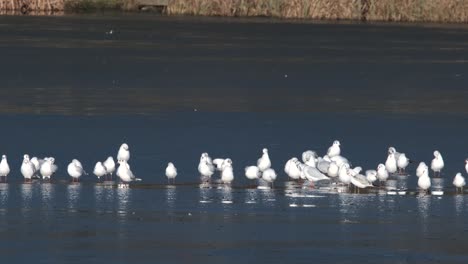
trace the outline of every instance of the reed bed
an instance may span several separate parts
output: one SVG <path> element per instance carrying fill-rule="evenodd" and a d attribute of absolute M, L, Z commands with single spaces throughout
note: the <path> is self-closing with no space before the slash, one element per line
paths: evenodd
<path fill-rule="evenodd" d="M 245 17 L 254 16 L 302 19 L 347 20 L 398 21 L 452 22 L 463 23 L 468 21 L 468 0 L 170 0 L 165 12 L 170 15 L 217 16 L 241 16 Z M 114 9 L 121 10 L 136 10 L 136 0 L 0 0 L 0 10 L 19 10 L 26 5 L 29 10 L 64 10 L 74 12 Z"/>
<path fill-rule="evenodd" d="M 287 18 L 308 19 L 354 20 L 359 19 L 363 20 L 386 21 L 421 21 L 444 22 L 467 22 L 468 8 L 468 1 L 462 0 L 171 0 L 167 10 L 168 14 L 185 15 L 220 16 L 261 16 Z"/>

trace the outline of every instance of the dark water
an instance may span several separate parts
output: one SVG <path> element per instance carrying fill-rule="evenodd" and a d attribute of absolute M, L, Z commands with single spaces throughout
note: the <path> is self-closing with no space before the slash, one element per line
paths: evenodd
<path fill-rule="evenodd" d="M 304 23 L 290 21 L 171 18 L 129 15 L 125 16 L 0 17 L 0 152 L 7 154 L 12 171 L 6 184 L 0 184 L 0 253 L 11 263 L 84 263 L 169 263 L 192 262 L 217 263 L 311 263 L 466 263 L 468 259 L 467 195 L 455 195 L 451 183 L 455 172 L 463 172 L 468 146 L 467 68 L 466 64 L 468 35 L 465 26 L 340 24 Z M 443 174 L 446 195 L 441 196 L 412 194 L 396 196 L 374 190 L 364 194 L 335 193 L 289 185 L 283 172 L 284 161 L 311 148 L 323 154 L 334 139 L 341 140 L 343 154 L 355 164 L 369 170 L 385 160 L 388 146 L 395 146 L 415 161 L 430 162 L 434 148 L 442 152 L 446 165 Z M 132 170 L 142 181 L 122 190 L 114 184 L 97 183 L 93 176 L 83 176 L 81 184 L 70 184 L 65 167 L 71 159 L 78 158 L 89 172 L 96 162 L 116 153 L 122 141 L 130 145 Z M 209 152 L 212 157 L 229 157 L 234 160 L 235 178 L 232 189 L 198 189 L 197 166 L 201 152 Z M 19 169 L 23 153 L 37 156 L 55 156 L 59 169 L 51 183 L 23 184 Z M 267 147 L 279 177 L 274 190 L 253 190 L 243 175 L 243 168 L 256 162 L 263 147 Z M 174 162 L 179 172 L 176 186 L 165 186 L 164 168 L 169 161 Z M 416 176 L 410 176 L 402 181 L 409 190 L 416 191 Z M 411 164 L 408 172 L 413 175 L 416 164 Z"/>

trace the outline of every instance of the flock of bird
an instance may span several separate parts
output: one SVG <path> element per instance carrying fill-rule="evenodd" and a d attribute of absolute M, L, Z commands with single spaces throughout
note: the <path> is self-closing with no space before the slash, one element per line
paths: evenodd
<path fill-rule="evenodd" d="M 296 157 L 289 159 L 284 166 L 284 171 L 292 181 L 308 181 L 312 187 L 316 182 L 325 181 L 350 187 L 352 184 L 357 190 L 380 185 L 388 179 L 390 175 L 406 175 L 406 169 L 412 161 L 403 153 L 398 153 L 394 147 L 389 147 L 388 156 L 385 163 L 378 164 L 377 168 L 364 171 L 358 166 L 353 167 L 349 160 L 341 154 L 340 142 L 336 139 L 328 149 L 326 155 L 319 157 L 316 151 L 308 150 L 302 153 L 301 161 Z M 103 177 L 111 180 L 114 173 L 118 176 L 123 183 L 142 180 L 135 177 L 131 170 L 128 162 L 130 158 L 129 146 L 124 142 L 120 147 L 117 154 L 117 166 L 112 155 L 104 161 L 95 163 L 93 173 L 99 180 Z M 234 179 L 233 163 L 230 158 L 219 158 L 213 159 L 206 153 L 202 153 L 198 167 L 202 184 L 210 183 L 215 172 L 219 172 L 220 178 L 218 182 L 225 185 L 230 185 Z M 40 159 L 36 157 L 31 158 L 25 153 L 21 167 L 21 172 L 26 182 L 36 179 L 50 180 L 52 176 L 57 170 L 54 157 L 47 157 Z M 245 167 L 245 176 L 252 181 L 259 181 L 259 185 L 272 185 L 277 177 L 268 154 L 268 149 L 264 148 L 262 155 L 255 165 Z M 424 161 L 420 163 L 415 171 L 418 178 L 418 187 L 423 191 L 427 191 L 431 186 L 431 180 L 429 176 L 429 168 Z M 80 161 L 73 159 L 66 168 L 73 182 L 78 181 L 82 175 L 87 175 Z M 440 151 L 434 150 L 434 158 L 429 167 L 434 173 L 434 177 L 440 177 L 441 171 L 444 167 L 444 161 Z M 6 155 L 3 155 L 0 164 L 0 179 L 5 182 L 10 170 Z M 177 169 L 173 163 L 169 162 L 165 172 L 169 182 L 174 184 L 177 174 Z M 462 173 L 456 173 L 452 184 L 458 189 L 463 189 L 466 183 Z M 465 169 L 468 174 L 468 159 L 465 159 Z"/>
<path fill-rule="evenodd" d="M 125 143 L 120 146 L 117 155 L 117 162 L 119 165 L 116 170 L 116 164 L 113 157 L 109 156 L 105 161 L 96 163 L 93 172 L 99 180 L 103 177 L 112 179 L 113 172 L 115 172 L 122 182 L 140 181 L 140 179 L 135 177 L 130 168 L 128 163 L 130 156 L 129 146 Z M 24 178 L 25 182 L 29 182 L 33 179 L 41 179 L 49 181 L 58 168 L 53 157 L 46 157 L 42 159 L 35 157 L 30 158 L 28 154 L 23 155 L 23 161 L 20 170 Z M 67 165 L 67 171 L 73 182 L 78 182 L 81 176 L 89 174 L 84 170 L 80 160 L 74 159 Z M 0 164 L 0 179 L 5 182 L 7 177 L 10 172 L 10 167 L 8 163 L 6 155 L 3 155 Z"/>
<path fill-rule="evenodd" d="M 340 141 L 335 140 L 331 146 L 327 149 L 327 154 L 321 157 L 317 155 L 316 151 L 308 150 L 302 153 L 302 161 L 295 157 L 289 159 L 284 166 L 284 171 L 292 181 L 308 181 L 313 187 L 315 182 L 324 181 L 328 181 L 331 183 L 344 185 L 350 187 L 351 185 L 355 186 L 357 191 L 361 189 L 380 185 L 384 182 L 392 175 L 406 175 L 406 169 L 412 161 L 407 157 L 405 153 L 398 153 L 394 147 L 389 147 L 388 151 L 388 155 L 385 163 L 378 164 L 376 169 L 367 170 L 363 172 L 362 167 L 357 166 L 353 167 L 347 158 L 341 155 Z M 234 179 L 232 164 L 232 159 L 211 159 L 207 152 L 201 155 L 198 171 L 201 175 L 201 179 L 202 183 L 209 182 L 216 171 L 220 171 L 220 177 L 219 181 L 224 184 L 229 185 Z M 272 185 L 277 176 L 275 170 L 271 168 L 272 164 L 268 154 L 268 150 L 264 147 L 262 156 L 257 161 L 257 165 L 249 166 L 245 167 L 245 176 L 250 180 L 258 180 L 268 183 Z M 425 192 L 431 187 L 431 180 L 429 176 L 429 168 L 425 162 L 421 162 L 416 169 L 416 175 L 418 177 L 418 187 Z M 434 177 L 441 177 L 441 171 L 444 167 L 444 161 L 440 151 L 434 150 L 434 158 L 431 162 L 430 167 L 434 173 Z M 457 173 L 453 181 L 453 185 L 458 189 L 462 189 L 466 184 L 465 179 L 461 173 Z M 176 175 L 176 170 L 173 164 L 171 162 L 165 172 L 168 178 L 174 179 Z M 465 169 L 468 174 L 468 158 L 465 161 Z"/>

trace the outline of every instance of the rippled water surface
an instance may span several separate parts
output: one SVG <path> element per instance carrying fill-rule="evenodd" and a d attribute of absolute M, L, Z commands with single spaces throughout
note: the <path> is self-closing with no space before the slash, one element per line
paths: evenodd
<path fill-rule="evenodd" d="M 468 146 L 466 135 L 468 131 L 467 30 L 466 26 L 383 24 L 339 24 L 258 19 L 172 18 L 141 15 L 50 17 L 6 16 L 0 18 L 0 152 L 7 154 L 12 170 L 6 183 L 0 183 L 0 254 L 11 263 L 180 263 L 184 262 L 225 263 L 468 263 L 468 195 L 456 193 L 450 182 L 457 171 L 463 172 Z M 394 146 L 415 161 L 408 169 L 410 176 L 394 177 L 386 184 L 406 191 L 404 195 L 393 195 L 380 187 L 358 193 L 329 191 L 327 184 L 315 187 L 288 182 L 283 170 L 285 161 L 311 148 L 323 154 L 335 138 L 341 141 L 343 154 L 355 164 L 369 170 L 385 160 L 387 147 Z M 130 145 L 132 170 L 142 181 L 121 189 L 117 182 L 98 182 L 92 175 L 85 175 L 78 184 L 71 184 L 65 168 L 72 158 L 78 158 L 89 173 L 96 162 L 116 153 L 122 141 Z M 233 160 L 235 179 L 231 189 L 214 184 L 209 188 L 199 188 L 198 162 L 201 152 L 209 152 L 212 157 L 229 157 Z M 421 160 L 429 164 L 435 148 L 442 152 L 446 165 L 440 178 L 432 184 L 445 192 L 443 196 L 418 194 L 414 169 Z M 59 167 L 51 182 L 24 183 L 19 169 L 24 152 L 39 157 L 54 156 Z M 279 177 L 273 189 L 257 189 L 243 175 L 245 166 L 254 164 L 266 146 Z M 164 170 L 168 161 L 174 162 L 179 172 L 175 185 L 167 185 Z"/>

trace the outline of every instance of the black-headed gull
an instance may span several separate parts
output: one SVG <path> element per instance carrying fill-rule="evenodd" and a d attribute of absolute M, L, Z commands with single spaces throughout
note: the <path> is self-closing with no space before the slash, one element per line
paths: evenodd
<path fill-rule="evenodd" d="M 424 169 L 421 176 L 419 177 L 418 181 L 418 185 L 420 189 L 426 193 L 428 189 L 429 189 L 431 185 L 431 181 L 429 177 L 428 170 L 426 169 Z"/>
<path fill-rule="evenodd" d="M 425 162 L 420 162 L 416 170 L 416 176 L 419 177 L 423 174 L 424 170 L 428 170 L 428 167 Z"/>
<path fill-rule="evenodd" d="M 441 172 L 441 171 L 444 167 L 444 161 L 442 157 L 442 156 L 438 150 L 436 150 L 433 152 L 434 158 L 431 163 L 431 168 L 434 172 L 434 176 L 436 176 L 436 173 L 440 178 Z"/>
<path fill-rule="evenodd" d="M 120 146 L 120 147 L 118 151 L 117 158 L 118 161 L 126 161 L 128 162 L 130 158 L 130 153 L 128 144 L 124 143 Z"/>
<path fill-rule="evenodd" d="M 221 181 L 225 184 L 230 185 L 233 180 L 234 180 L 234 176 L 232 164 L 232 160 L 228 158 L 223 162 L 221 174 Z"/>
<path fill-rule="evenodd" d="M 385 166 L 388 172 L 388 173 L 393 174 L 397 172 L 397 161 L 394 153 L 389 153 L 387 159 L 385 163 Z"/>
<path fill-rule="evenodd" d="M 400 174 L 405 174 L 406 172 L 405 170 L 406 168 L 409 164 L 411 162 L 409 158 L 407 158 L 405 153 L 401 153 L 398 158 L 397 161 L 397 166 Z"/>
<path fill-rule="evenodd" d="M 175 179 L 177 175 L 177 170 L 173 163 L 171 162 L 169 162 L 166 168 L 165 173 L 169 183 L 170 183 L 171 179 L 173 183 L 175 183 Z"/>
<path fill-rule="evenodd" d="M 0 163 L 0 178 L 3 178 L 4 180 L 4 182 L 6 182 L 8 174 L 10 173 L 10 168 L 7 159 L 6 155 L 2 155 L 2 159 Z"/>
<path fill-rule="evenodd" d="M 97 176 L 98 180 L 101 180 L 99 179 L 107 174 L 106 167 L 100 161 L 96 163 L 93 172 L 93 174 Z"/>
<path fill-rule="evenodd" d="M 20 169 L 23 176 L 26 182 L 28 182 L 32 180 L 32 177 L 35 173 L 35 167 L 33 163 L 31 162 L 28 154 L 25 154 L 23 157 L 23 161 Z"/>
<path fill-rule="evenodd" d="M 327 156 L 331 158 L 335 156 L 339 156 L 341 152 L 340 146 L 340 142 L 337 140 L 335 140 L 332 145 L 332 146 L 329 147 L 327 152 Z"/>
<path fill-rule="evenodd" d="M 116 168 L 116 164 L 112 156 L 109 156 L 103 163 L 104 166 L 106 170 L 106 178 L 108 174 L 110 176 L 110 180 L 112 180 L 112 176 Z"/>
<path fill-rule="evenodd" d="M 261 159 L 260 157 L 257 162 L 257 166 L 262 172 L 270 168 L 271 166 L 271 162 L 269 157 L 268 150 L 269 149 L 265 148 L 261 151 L 263 152 Z"/>
<path fill-rule="evenodd" d="M 453 183 L 453 184 L 456 188 L 458 193 L 458 189 L 460 189 L 463 194 L 463 188 L 466 184 L 465 179 L 462 175 L 461 173 L 457 173 L 454 178 Z"/>
<path fill-rule="evenodd" d="M 72 182 L 78 182 L 80 177 L 85 173 L 82 164 L 77 159 L 73 159 L 69 164 L 67 167 L 67 171 L 68 173 L 72 178 Z"/>

